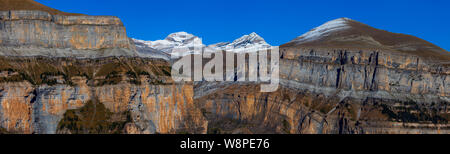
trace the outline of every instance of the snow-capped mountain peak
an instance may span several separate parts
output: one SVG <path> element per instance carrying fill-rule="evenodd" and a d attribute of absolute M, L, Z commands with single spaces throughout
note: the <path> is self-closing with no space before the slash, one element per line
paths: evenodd
<path fill-rule="evenodd" d="M 138 50 L 143 51 L 149 51 L 147 50 L 157 51 L 170 55 L 183 56 L 185 53 L 179 53 L 183 51 L 177 50 L 177 53 L 173 53 L 173 52 L 175 48 L 179 49 L 183 49 L 187 51 L 186 52 L 186 54 L 190 54 L 188 52 L 188 48 L 191 47 L 202 47 L 204 46 L 202 42 L 201 38 L 198 37 L 192 34 L 185 32 L 178 32 L 170 34 L 163 40 L 149 41 L 147 41 L 132 39 L 135 43 Z"/>
<path fill-rule="evenodd" d="M 348 23 L 354 20 L 347 18 L 340 18 L 327 22 L 320 26 L 315 28 L 308 32 L 293 40 L 294 41 L 297 43 L 301 43 L 313 41 L 317 40 L 334 32 L 339 31 L 345 30 L 351 28 L 351 27 Z"/>
<path fill-rule="evenodd" d="M 254 32 L 248 35 L 245 35 L 229 44 L 226 46 L 232 46 L 234 48 L 246 48 L 254 46 L 263 45 L 267 45 L 269 46 L 263 38 Z"/>
<path fill-rule="evenodd" d="M 173 33 L 169 35 L 165 38 L 165 42 L 166 41 L 177 44 L 178 45 L 185 45 L 189 44 L 202 45 L 202 42 L 200 38 L 192 34 L 190 34 L 186 32 L 176 32 L 178 33 Z"/>
<path fill-rule="evenodd" d="M 133 39 L 137 48 L 137 49 L 142 56 L 154 57 L 154 55 L 158 55 L 158 57 L 166 57 L 163 59 L 167 59 L 171 56 L 175 58 L 190 54 L 198 54 L 196 53 L 192 53 L 191 50 L 194 47 L 205 47 L 200 38 L 192 34 L 184 32 L 177 32 L 169 35 L 163 40 L 152 41 L 148 41 Z M 208 51 L 220 50 L 224 50 L 238 52 L 245 52 L 251 48 L 257 49 L 258 48 L 266 48 L 271 47 L 263 38 L 254 32 L 243 36 L 237 39 L 232 42 L 223 42 L 214 44 L 207 47 Z"/>
<path fill-rule="evenodd" d="M 147 42 L 148 46 L 158 50 L 161 50 L 165 52 L 170 54 L 172 49 L 175 47 L 192 46 L 203 46 L 201 38 L 198 37 L 192 34 L 191 34 L 184 32 L 176 32 L 178 33 L 173 33 L 167 36 L 164 40 L 150 41 Z"/>
<path fill-rule="evenodd" d="M 224 42 L 211 45 L 209 47 L 217 49 L 225 50 L 232 50 L 249 48 L 268 47 L 270 47 L 270 45 L 260 36 L 256 33 L 254 31 L 253 33 L 246 35 L 243 36 L 235 40 L 231 43 L 228 42 L 224 43 Z"/>

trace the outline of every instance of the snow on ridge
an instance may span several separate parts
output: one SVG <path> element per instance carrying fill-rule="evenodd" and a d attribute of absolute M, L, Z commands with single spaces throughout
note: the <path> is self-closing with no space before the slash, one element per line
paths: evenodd
<path fill-rule="evenodd" d="M 131 38 L 135 43 L 139 43 L 135 45 L 143 46 L 146 45 L 150 42 L 152 41 L 147 41 L 133 38 Z"/>
<path fill-rule="evenodd" d="M 170 34 L 163 40 L 149 41 L 147 41 L 133 39 L 138 47 L 143 47 L 150 48 L 156 50 L 161 51 L 168 54 L 172 54 L 174 48 L 180 48 L 197 47 L 201 47 L 203 46 L 201 38 L 198 37 L 194 35 L 190 34 L 186 32 L 178 32 Z"/>
<path fill-rule="evenodd" d="M 217 43 L 209 45 L 209 47 L 215 47 L 213 48 L 218 47 L 222 47 L 226 46 L 230 44 L 230 42 L 220 42 L 218 43 Z"/>
<path fill-rule="evenodd" d="M 267 44 L 264 39 L 254 32 L 248 35 L 245 35 L 238 39 L 234 41 L 230 44 L 228 45 L 234 46 L 236 48 L 242 47 L 246 47 L 250 45 L 250 46 L 256 44 Z"/>
<path fill-rule="evenodd" d="M 165 40 L 173 42 L 184 43 L 190 40 L 195 39 L 199 39 L 198 37 L 193 35 L 194 34 L 190 34 L 186 32 L 176 32 L 171 34 L 167 37 L 166 38 Z"/>
<path fill-rule="evenodd" d="M 189 33 L 185 32 L 177 32 L 169 35 L 163 40 L 150 41 L 146 41 L 137 39 L 132 39 L 135 43 L 137 48 L 142 55 L 146 55 L 155 54 L 157 50 L 157 52 L 161 52 L 170 55 L 175 58 L 191 54 L 200 54 L 198 53 L 193 53 L 191 50 L 196 47 L 200 47 L 201 48 L 206 47 L 205 52 L 212 52 L 218 50 L 225 50 L 235 52 L 247 52 L 256 51 L 259 49 L 272 47 L 260 36 L 254 32 L 248 35 L 245 35 L 237 39 L 232 42 L 223 42 L 214 44 L 207 46 L 203 44 L 201 38 Z"/>
<path fill-rule="evenodd" d="M 164 40 L 148 41 L 133 39 L 136 45 L 136 47 L 140 48 L 141 51 L 147 51 L 151 50 L 160 52 L 177 57 L 183 56 L 189 54 L 193 54 L 189 52 L 189 48 L 196 47 L 200 47 L 200 48 L 205 46 L 202 42 L 201 38 L 198 37 L 192 34 L 185 32 L 175 32 L 177 33 L 172 33 L 167 36 Z"/>
<path fill-rule="evenodd" d="M 308 32 L 302 35 L 293 41 L 297 43 L 309 42 L 312 41 L 317 40 L 323 37 L 323 36 L 327 36 L 329 33 L 339 31 L 345 30 L 351 28 L 348 24 L 349 21 L 352 21 L 352 19 L 346 18 L 340 18 L 327 22 L 320 26 L 315 28 Z"/>
<path fill-rule="evenodd" d="M 219 43 L 211 45 L 209 47 L 220 50 L 231 50 L 236 52 L 240 52 L 245 50 L 243 49 L 258 48 L 264 48 L 271 47 L 262 37 L 257 34 L 257 33 L 254 32 L 248 35 L 245 35 L 235 40 L 231 43 L 225 42 L 227 43 Z"/>
<path fill-rule="evenodd" d="M 136 47 L 138 54 L 140 57 L 155 58 L 167 60 L 171 60 L 170 59 L 168 54 L 150 47 L 149 45 L 151 41 L 146 41 L 132 38 L 132 40 L 134 43 Z"/>

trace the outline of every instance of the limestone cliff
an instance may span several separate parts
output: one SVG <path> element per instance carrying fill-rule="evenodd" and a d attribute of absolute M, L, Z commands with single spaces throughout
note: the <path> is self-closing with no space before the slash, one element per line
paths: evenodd
<path fill-rule="evenodd" d="M 170 77 L 170 64 L 164 60 L 138 57 L 136 53 L 134 43 L 127 37 L 124 25 L 119 18 L 110 16 L 90 16 L 79 14 L 67 13 L 47 7 L 32 0 L 0 0 L 0 128 L 11 133 L 37 133 L 42 134 L 65 133 L 177 133 L 181 132 L 198 133 L 206 133 L 207 123 L 198 108 L 194 106 L 193 98 L 194 92 L 191 84 L 173 84 Z M 101 126 L 112 130 L 96 131 L 91 132 L 86 128 L 79 132 L 79 127 L 90 127 L 95 124 L 90 121 L 109 120 Z M 84 119 L 90 119 L 89 123 L 85 123 Z M 107 109 L 95 109 L 103 106 Z M 82 117 L 87 115 L 92 117 Z"/>
<path fill-rule="evenodd" d="M 121 133 L 175 133 L 179 132 L 206 133 L 207 122 L 203 117 L 200 110 L 194 107 L 192 86 L 186 85 L 151 85 L 147 84 L 139 85 L 125 84 L 97 87 L 91 87 L 84 85 L 80 85 L 72 87 L 64 85 L 52 86 L 42 86 L 34 87 L 25 81 L 24 83 L 7 83 L 1 84 L 0 107 L 0 126 L 11 132 L 24 133 L 55 134 L 58 129 L 58 124 L 67 110 L 72 109 L 77 109 L 83 107 L 88 100 L 92 99 L 92 96 L 98 96 L 99 100 L 113 113 L 119 113 L 125 111 L 130 111 L 132 120 Z"/>
<path fill-rule="evenodd" d="M 207 114 L 206 118 L 211 122 L 208 130 L 212 133 L 313 133 L 330 133 L 334 134 L 343 133 L 353 134 L 359 133 L 449 133 L 450 126 L 448 122 L 449 118 L 450 88 L 449 68 L 445 65 L 423 62 L 421 57 L 388 53 L 380 51 L 357 51 L 345 50 L 281 48 L 280 75 L 282 88 L 273 93 L 260 93 L 257 84 L 223 84 L 219 86 L 213 86 L 200 84 L 196 86 L 196 100 Z"/>
<path fill-rule="evenodd" d="M 74 57 L 87 58 L 98 57 L 121 56 L 137 56 L 134 45 L 127 36 L 125 28 L 123 24 L 119 18 L 111 16 L 91 16 L 56 12 L 48 9 L 33 9 L 35 7 L 27 6 L 33 10 L 21 10 L 28 7 L 5 7 L 0 10 L 0 56 L 17 56 L 24 57 L 37 56 L 60 57 Z M 4 6 L 9 4 L 9 0 L 1 0 L 0 4 Z"/>
<path fill-rule="evenodd" d="M 258 83 L 233 83 L 211 84 L 201 83 L 195 86 L 195 99 L 205 111 L 207 119 L 211 122 L 208 129 L 210 133 L 330 133 L 334 134 L 377 133 L 449 133 L 450 74 L 449 61 L 450 57 L 448 52 L 423 40 L 410 36 L 378 30 L 346 18 L 342 18 L 327 23 L 280 47 L 280 73 L 281 87 L 277 92 L 269 93 L 259 93 Z"/>
<path fill-rule="evenodd" d="M 204 118 L 201 111 L 195 104 L 193 98 L 194 92 L 191 84 L 173 84 L 167 73 L 168 69 L 168 63 L 161 60 L 137 58 L 71 59 L 41 58 L 9 58 L 2 61 L 4 67 L 1 72 L 0 83 L 0 127 L 12 133 L 38 133 L 42 134 L 65 133 L 75 133 L 70 130 L 60 130 L 60 123 L 67 111 L 82 108 L 91 100 L 97 100 L 105 106 L 112 113 L 130 112 L 130 120 L 119 133 L 178 133 L 182 132 L 197 133 L 206 133 L 207 127 L 207 122 Z"/>
<path fill-rule="evenodd" d="M 173 83 L 170 74 L 170 63 L 161 59 L 137 57 L 134 44 L 126 35 L 125 28 L 118 17 L 102 16 L 90 16 L 68 13 L 49 8 L 31 0 L 0 0 L 0 132 L 53 134 L 58 133 L 121 133 L 140 134 L 163 133 L 267 133 L 355 134 L 360 133 L 450 133 L 450 107 L 450 57 L 448 52 L 428 42 L 412 36 L 387 32 L 346 18 L 331 21 L 307 33 L 280 47 L 280 88 L 274 93 L 259 93 L 259 83 L 241 82 L 207 83 Z M 93 131 L 97 124 L 103 129 Z"/>

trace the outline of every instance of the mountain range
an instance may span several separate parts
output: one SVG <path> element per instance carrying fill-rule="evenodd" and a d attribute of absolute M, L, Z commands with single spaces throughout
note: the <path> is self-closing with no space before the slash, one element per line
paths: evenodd
<path fill-rule="evenodd" d="M 202 39 L 197 36 L 190 34 L 186 32 L 177 32 L 169 35 L 163 40 L 150 41 L 146 41 L 137 39 L 133 39 L 134 43 L 136 44 L 137 50 L 142 56 L 146 56 L 154 58 L 161 57 L 164 59 L 172 59 L 168 56 L 172 55 L 174 59 L 188 54 L 192 54 L 187 51 L 180 55 L 177 55 L 172 52 L 174 48 L 184 48 L 189 51 L 189 47 L 205 47 L 214 50 L 242 51 L 242 49 L 261 48 L 271 47 L 263 38 L 254 32 L 248 35 L 245 35 L 237 39 L 232 42 L 223 42 L 210 45 L 206 45 L 202 43 Z"/>
<path fill-rule="evenodd" d="M 267 93 L 260 92 L 260 84 L 256 82 L 198 82 L 175 83 L 171 76 L 171 63 L 176 57 L 195 53 L 187 52 L 175 53 L 178 49 L 198 47 L 244 53 L 246 49 L 270 47 L 259 34 L 251 33 L 233 41 L 204 45 L 200 37 L 184 32 L 172 33 L 163 40 L 147 41 L 129 38 L 124 25 L 117 16 L 93 16 L 63 12 L 47 7 L 32 0 L 0 0 L 0 133 L 37 134 L 105 134 L 112 133 L 135 134 L 208 134 L 413 134 L 450 134 L 450 57 L 449 52 L 420 38 L 381 30 L 348 18 L 342 18 L 330 21 L 280 46 L 280 82 L 278 91 Z"/>
<path fill-rule="evenodd" d="M 419 38 L 409 35 L 393 33 L 384 30 L 380 30 L 354 20 L 347 18 L 340 18 L 325 23 L 281 46 L 284 47 L 298 47 L 302 48 L 309 47 L 332 48 L 361 49 L 381 49 L 393 52 L 401 52 L 426 58 L 437 59 L 445 63 L 449 61 L 450 53 L 447 51 L 433 44 Z M 231 42 L 222 42 L 210 45 L 204 45 L 200 37 L 184 32 L 171 33 L 165 40 L 147 41 L 133 39 L 140 53 L 144 53 L 148 50 L 153 51 L 161 51 L 170 55 L 173 48 L 178 47 L 206 46 L 213 49 L 225 50 L 226 49 L 233 50 L 245 48 L 266 47 L 271 47 L 261 36 L 254 32 L 248 35 L 245 35 Z"/>

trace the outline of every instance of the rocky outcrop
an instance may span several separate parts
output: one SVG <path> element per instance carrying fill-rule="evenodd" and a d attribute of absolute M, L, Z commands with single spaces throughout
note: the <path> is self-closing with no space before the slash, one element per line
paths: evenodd
<path fill-rule="evenodd" d="M 79 57 L 84 58 L 118 56 L 137 56 L 134 45 L 127 36 L 125 28 L 119 18 L 110 16 L 75 16 L 53 15 L 47 12 L 35 10 L 11 10 L 9 11 L 0 11 L 0 55 L 5 56 L 15 56 L 26 57 L 37 56 L 60 57 Z"/>

